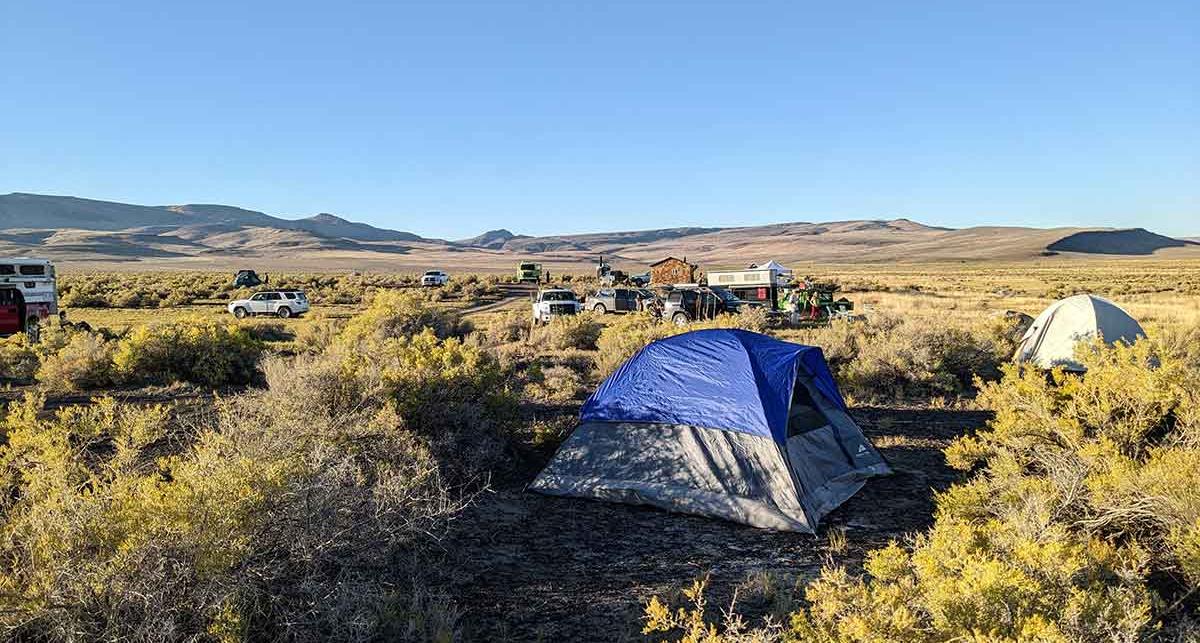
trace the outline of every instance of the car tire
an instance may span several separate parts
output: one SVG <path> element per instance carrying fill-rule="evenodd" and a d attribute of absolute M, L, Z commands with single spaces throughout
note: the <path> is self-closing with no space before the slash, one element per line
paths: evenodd
<path fill-rule="evenodd" d="M 593 308 L 593 312 L 600 314 L 606 314 L 607 310 L 604 304 L 598 302 Z"/>
<path fill-rule="evenodd" d="M 248 316 L 248 311 L 242 307 L 238 307 L 234 309 L 233 314 L 237 319 L 243 319 Z"/>
<path fill-rule="evenodd" d="M 679 326 L 687 325 L 690 321 L 686 313 L 680 312 L 676 312 L 672 317 L 672 322 Z"/>
<path fill-rule="evenodd" d="M 277 310 L 277 316 L 282 319 L 287 319 L 292 316 L 292 312 L 290 308 L 286 307 L 282 307 Z"/>

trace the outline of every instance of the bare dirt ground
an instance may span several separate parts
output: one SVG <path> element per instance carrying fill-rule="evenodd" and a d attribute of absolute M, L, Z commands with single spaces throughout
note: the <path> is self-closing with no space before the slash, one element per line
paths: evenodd
<path fill-rule="evenodd" d="M 895 475 L 871 480 L 861 492 L 825 519 L 817 536 L 761 530 L 729 522 L 671 513 L 656 509 L 525 493 L 522 488 L 534 477 L 546 460 L 527 462 L 511 479 L 500 481 L 461 517 L 445 541 L 447 570 L 457 579 L 450 592 L 466 613 L 465 626 L 469 640 L 618 641 L 637 638 L 642 607 L 651 595 L 668 596 L 697 577 L 710 574 L 709 600 L 712 606 L 727 606 L 736 588 L 752 576 L 767 577 L 786 586 L 814 577 L 827 559 L 830 530 L 844 530 L 850 546 L 832 559 L 852 570 L 860 568 L 864 553 L 932 523 L 933 491 L 946 488 L 957 476 L 946 466 L 941 450 L 954 438 L 984 425 L 986 412 L 857 408 L 853 414 L 895 469 Z M 760 614 L 768 607 L 742 602 L 738 609 Z"/>

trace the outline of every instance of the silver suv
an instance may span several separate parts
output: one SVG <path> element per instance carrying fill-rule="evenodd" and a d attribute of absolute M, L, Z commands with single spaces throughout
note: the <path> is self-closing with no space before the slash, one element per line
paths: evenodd
<path fill-rule="evenodd" d="M 612 312 L 635 312 L 644 309 L 647 295 L 638 289 L 617 287 L 619 288 L 602 288 L 587 296 L 583 304 L 583 308 L 601 314 Z"/>
<path fill-rule="evenodd" d="M 228 304 L 227 308 L 229 312 L 239 319 L 249 316 L 264 315 L 271 315 L 286 319 L 295 316 L 301 315 L 309 311 L 310 307 L 309 302 L 303 291 L 269 291 L 256 293 L 247 299 L 236 300 Z"/>

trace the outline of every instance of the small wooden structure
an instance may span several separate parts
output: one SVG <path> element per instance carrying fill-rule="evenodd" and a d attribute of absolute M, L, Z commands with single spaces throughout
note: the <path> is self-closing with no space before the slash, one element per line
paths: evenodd
<path fill-rule="evenodd" d="M 692 283 L 697 283 L 697 266 L 689 263 L 685 259 L 680 259 L 670 256 L 650 265 L 651 285 L 668 285 Z"/>

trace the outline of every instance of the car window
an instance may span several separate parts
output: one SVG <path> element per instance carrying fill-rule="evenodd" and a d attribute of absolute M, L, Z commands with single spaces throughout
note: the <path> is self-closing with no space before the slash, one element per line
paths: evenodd
<path fill-rule="evenodd" d="M 278 293 L 270 293 L 265 297 L 269 300 L 281 300 L 282 298 L 280 294 Z"/>
<path fill-rule="evenodd" d="M 264 294 L 256 294 L 251 297 L 251 301 L 261 301 L 266 299 L 266 295 Z"/>
<path fill-rule="evenodd" d="M 10 264 L 0 264 L 0 275 L 11 275 L 15 274 L 15 267 Z"/>
<path fill-rule="evenodd" d="M 290 293 L 284 293 L 284 296 L 288 299 L 295 299 L 296 297 L 296 293 L 292 293 L 288 292 Z"/>
<path fill-rule="evenodd" d="M 32 276 L 39 276 L 45 274 L 45 265 L 20 265 L 19 270 L 21 275 Z"/>

